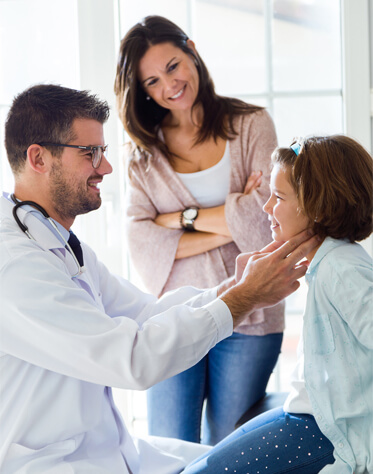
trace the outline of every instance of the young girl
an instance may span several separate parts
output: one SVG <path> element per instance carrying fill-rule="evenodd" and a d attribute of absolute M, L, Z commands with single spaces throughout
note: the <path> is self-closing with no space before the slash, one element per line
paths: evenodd
<path fill-rule="evenodd" d="M 372 233 L 372 203 L 373 199 L 372 158 L 357 142 L 345 136 L 310 137 L 287 148 L 277 148 L 272 156 L 271 195 L 264 208 L 270 219 L 273 239 L 281 242 L 309 227 L 320 237 L 320 245 L 306 257 L 310 263 L 306 276 L 308 291 L 304 320 L 303 334 L 298 351 L 298 361 L 293 377 L 291 390 L 283 408 L 272 410 L 248 422 L 192 466 L 184 473 L 285 473 L 343 473 L 365 474 L 373 472 L 373 334 L 372 259 L 357 242 L 366 238 Z"/>

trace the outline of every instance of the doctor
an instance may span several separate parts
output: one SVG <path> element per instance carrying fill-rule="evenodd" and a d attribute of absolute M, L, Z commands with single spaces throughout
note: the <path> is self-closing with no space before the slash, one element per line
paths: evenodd
<path fill-rule="evenodd" d="M 318 242 L 303 233 L 282 246 L 271 244 L 264 252 L 241 256 L 237 261 L 235 277 L 216 288 L 205 291 L 187 287 L 165 295 L 159 300 L 138 290 L 127 281 L 111 274 L 88 246 L 79 243 L 69 231 L 76 216 L 98 208 L 101 202 L 99 185 L 112 168 L 108 161 L 103 126 L 109 115 L 108 105 L 89 93 L 51 85 L 38 85 L 27 90 L 15 98 L 7 118 L 5 136 L 7 154 L 15 179 L 15 194 L 2 196 L 0 204 L 0 404 L 0 473 L 90 473 L 177 474 L 206 447 L 168 440 L 168 451 L 141 440 L 132 440 L 113 402 L 111 388 L 144 389 L 193 365 L 217 343 L 229 335 L 247 313 L 258 308 L 273 305 L 296 289 L 306 270 L 306 265 L 297 264 Z"/>

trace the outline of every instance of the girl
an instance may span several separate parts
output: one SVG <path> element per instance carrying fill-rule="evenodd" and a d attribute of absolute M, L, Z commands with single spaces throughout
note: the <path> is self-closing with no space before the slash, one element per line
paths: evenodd
<path fill-rule="evenodd" d="M 345 136 L 311 137 L 293 144 L 290 148 L 279 148 L 272 154 L 271 195 L 264 208 L 269 217 L 273 239 L 282 241 L 309 227 L 320 237 L 320 245 L 307 256 L 309 266 L 306 276 L 308 292 L 304 318 L 303 336 L 298 349 L 298 360 L 293 376 L 291 391 L 283 407 L 263 414 L 248 422 L 220 444 L 218 451 L 213 450 L 184 472 L 190 474 L 199 472 L 208 473 L 310 473 L 367 474 L 373 472 L 373 336 L 372 259 L 357 242 L 366 238 L 372 233 L 372 158 L 357 142 Z"/>

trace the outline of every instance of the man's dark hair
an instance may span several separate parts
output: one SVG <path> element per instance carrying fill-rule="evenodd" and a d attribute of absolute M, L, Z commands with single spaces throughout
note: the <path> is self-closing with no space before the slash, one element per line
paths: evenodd
<path fill-rule="evenodd" d="M 5 145 L 9 162 L 14 174 L 18 174 L 23 168 L 26 160 L 26 151 L 30 145 L 44 142 L 57 143 L 69 143 L 73 138 L 72 124 L 75 119 L 93 119 L 102 124 L 106 122 L 109 116 L 109 107 L 106 101 L 102 101 L 96 96 L 86 91 L 81 91 L 56 85 L 36 85 L 26 90 L 15 97 L 7 117 L 5 128 Z M 58 156 L 62 153 L 63 149 L 59 147 L 47 147 L 53 155 Z"/>

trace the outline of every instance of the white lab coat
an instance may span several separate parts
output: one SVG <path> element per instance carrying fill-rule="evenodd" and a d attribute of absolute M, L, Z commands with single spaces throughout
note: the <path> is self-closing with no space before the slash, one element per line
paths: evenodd
<path fill-rule="evenodd" d="M 30 240 L 18 227 L 11 214 L 13 204 L 3 197 L 0 201 L 0 416 L 0 472 L 5 474 L 22 473 L 49 474 L 92 473 L 170 474 L 179 473 L 188 461 L 199 454 L 199 446 L 190 444 L 171 455 L 143 441 L 133 442 L 114 404 L 110 387 L 130 389 L 144 389 L 195 364 L 218 342 L 232 333 L 232 319 L 226 304 L 216 297 L 216 289 L 202 291 L 189 286 L 166 295 L 159 300 L 142 292 L 125 280 L 110 274 L 91 249 L 83 244 L 86 271 L 79 278 L 70 278 L 76 270 L 75 262 L 54 233 L 42 222 L 22 208 L 17 212 L 37 241 Z"/>

